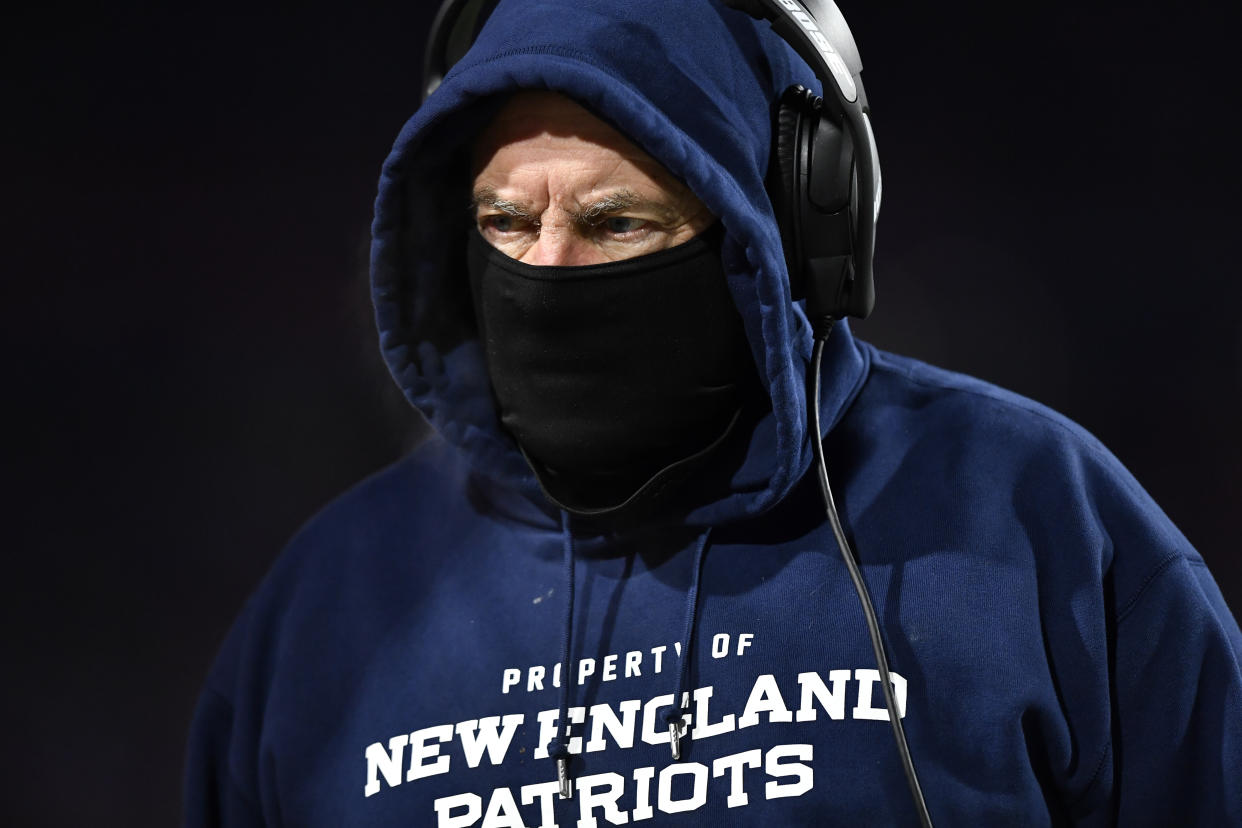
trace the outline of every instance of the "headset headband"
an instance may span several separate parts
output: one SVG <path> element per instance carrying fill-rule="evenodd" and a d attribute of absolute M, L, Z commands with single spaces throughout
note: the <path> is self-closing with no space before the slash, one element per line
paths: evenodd
<path fill-rule="evenodd" d="M 483 23 L 500 0 L 444 0 L 433 21 L 424 55 L 423 101 L 439 86 L 448 70 L 455 63 L 467 52 Z"/>

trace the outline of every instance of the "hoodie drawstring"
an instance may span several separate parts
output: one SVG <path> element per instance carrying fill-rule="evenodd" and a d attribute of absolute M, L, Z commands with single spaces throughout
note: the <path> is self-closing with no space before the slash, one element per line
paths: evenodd
<path fill-rule="evenodd" d="M 564 558 L 564 579 L 566 594 L 561 660 L 561 679 L 557 733 L 548 746 L 549 753 L 556 761 L 560 796 L 564 799 L 572 799 L 573 786 L 568 767 L 569 755 L 569 727 L 568 714 L 571 662 L 572 631 L 574 618 L 575 568 L 574 546 L 569 514 L 562 511 L 562 535 Z"/>
<path fill-rule="evenodd" d="M 668 725 L 672 758 L 678 762 L 681 757 L 681 735 L 685 727 L 684 718 L 691 711 L 683 697 L 688 684 L 692 650 L 696 631 L 697 601 L 700 579 L 711 533 L 710 527 L 701 534 L 692 564 L 691 581 L 686 600 L 686 611 L 681 646 L 680 661 L 673 705 L 665 714 L 665 720 Z"/>
<path fill-rule="evenodd" d="M 548 746 L 548 754 L 556 760 L 560 798 L 573 799 L 573 781 L 569 771 L 569 703 L 570 687 L 573 680 L 571 664 L 575 582 L 575 553 L 569 513 L 562 512 L 562 537 L 564 557 L 564 580 L 566 592 L 561 659 L 561 677 L 557 733 Z M 689 681 L 691 656 L 695 639 L 699 585 L 711 534 L 710 526 L 700 535 L 692 563 L 690 587 L 687 592 L 685 618 L 681 643 L 680 661 L 672 707 L 663 715 L 669 730 L 671 752 L 674 762 L 681 759 L 681 738 L 690 709 L 684 698 Z"/>

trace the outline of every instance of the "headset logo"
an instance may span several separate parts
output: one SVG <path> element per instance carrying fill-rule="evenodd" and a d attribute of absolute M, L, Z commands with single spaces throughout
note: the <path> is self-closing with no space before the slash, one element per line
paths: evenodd
<path fill-rule="evenodd" d="M 831 44 L 827 38 L 820 30 L 814 19 L 797 0 L 778 0 L 779 4 L 786 9 L 807 34 L 825 60 L 844 98 L 853 103 L 857 98 L 857 89 L 847 65 Z"/>

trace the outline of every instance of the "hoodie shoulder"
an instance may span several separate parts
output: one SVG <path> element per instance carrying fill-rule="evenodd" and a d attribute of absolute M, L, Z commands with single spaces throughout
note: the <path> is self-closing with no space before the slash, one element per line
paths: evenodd
<path fill-rule="evenodd" d="M 871 375 L 851 416 L 853 428 L 878 460 L 960 500 L 960 509 L 980 528 L 1008 521 L 1021 526 L 1030 543 L 1059 566 L 1081 566 L 1095 571 L 1097 578 L 1113 578 L 1119 602 L 1138 594 L 1147 582 L 1178 559 L 1201 566 L 1203 559 L 1118 458 L 1081 425 L 1037 402 L 987 382 L 863 345 L 873 351 Z"/>
<path fill-rule="evenodd" d="M 1129 476 L 1115 456 L 1089 431 L 1074 421 L 1041 403 L 978 378 L 933 366 L 913 358 L 896 355 L 860 342 L 872 355 L 872 372 L 869 401 L 882 407 L 914 407 L 924 412 L 924 421 L 934 427 L 956 431 L 964 430 L 986 445 L 1004 439 L 1009 451 L 1045 451 L 1054 447 L 1090 458 Z"/>
<path fill-rule="evenodd" d="M 906 400 L 908 404 L 944 406 L 946 416 L 954 413 L 966 421 L 951 423 L 957 427 L 1015 429 L 1015 435 L 1031 442 L 1032 447 L 1045 441 L 1070 443 L 1079 450 L 1098 455 L 1109 462 L 1117 462 L 1099 440 L 1083 427 L 1050 408 L 1029 398 L 974 377 L 937 367 L 913 358 L 894 354 L 863 344 L 872 351 L 876 390 L 887 395 L 885 399 L 892 405 Z"/>
<path fill-rule="evenodd" d="M 327 600 L 341 606 L 354 595 L 363 600 L 372 584 L 359 582 L 385 572 L 413 573 L 446 548 L 436 529 L 448 512 L 459 515 L 463 510 L 467 474 L 459 456 L 434 434 L 405 457 L 355 484 L 323 507 L 294 534 L 249 599 L 222 648 L 210 685 L 225 696 L 230 695 L 229 667 L 234 649 L 252 647 L 255 639 L 268 639 L 283 634 L 285 623 L 296 612 L 320 606 Z"/>

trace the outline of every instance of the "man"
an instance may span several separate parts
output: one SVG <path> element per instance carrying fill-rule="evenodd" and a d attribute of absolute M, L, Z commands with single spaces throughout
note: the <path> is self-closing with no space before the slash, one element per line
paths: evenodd
<path fill-rule="evenodd" d="M 187 805 L 188 824 L 586 826 L 646 821 L 671 825 L 912 824 L 915 820 L 864 620 L 810 471 L 815 436 L 807 414 L 811 324 L 790 294 L 780 233 L 766 187 L 774 103 L 790 84 L 814 82 L 809 70 L 762 23 L 703 1 L 677 3 L 501 2 L 470 51 L 403 131 L 385 168 L 376 214 L 373 273 L 382 347 L 395 378 L 437 433 L 411 456 L 342 497 L 296 537 L 238 621 L 208 682 L 192 736 Z M 1035 404 L 987 385 L 871 349 L 840 323 L 827 344 L 820 405 L 828 467 L 893 660 L 892 686 L 930 814 L 940 825 L 1242 825 L 1242 636 L 1199 557 L 1114 458 L 1079 428 Z"/>

